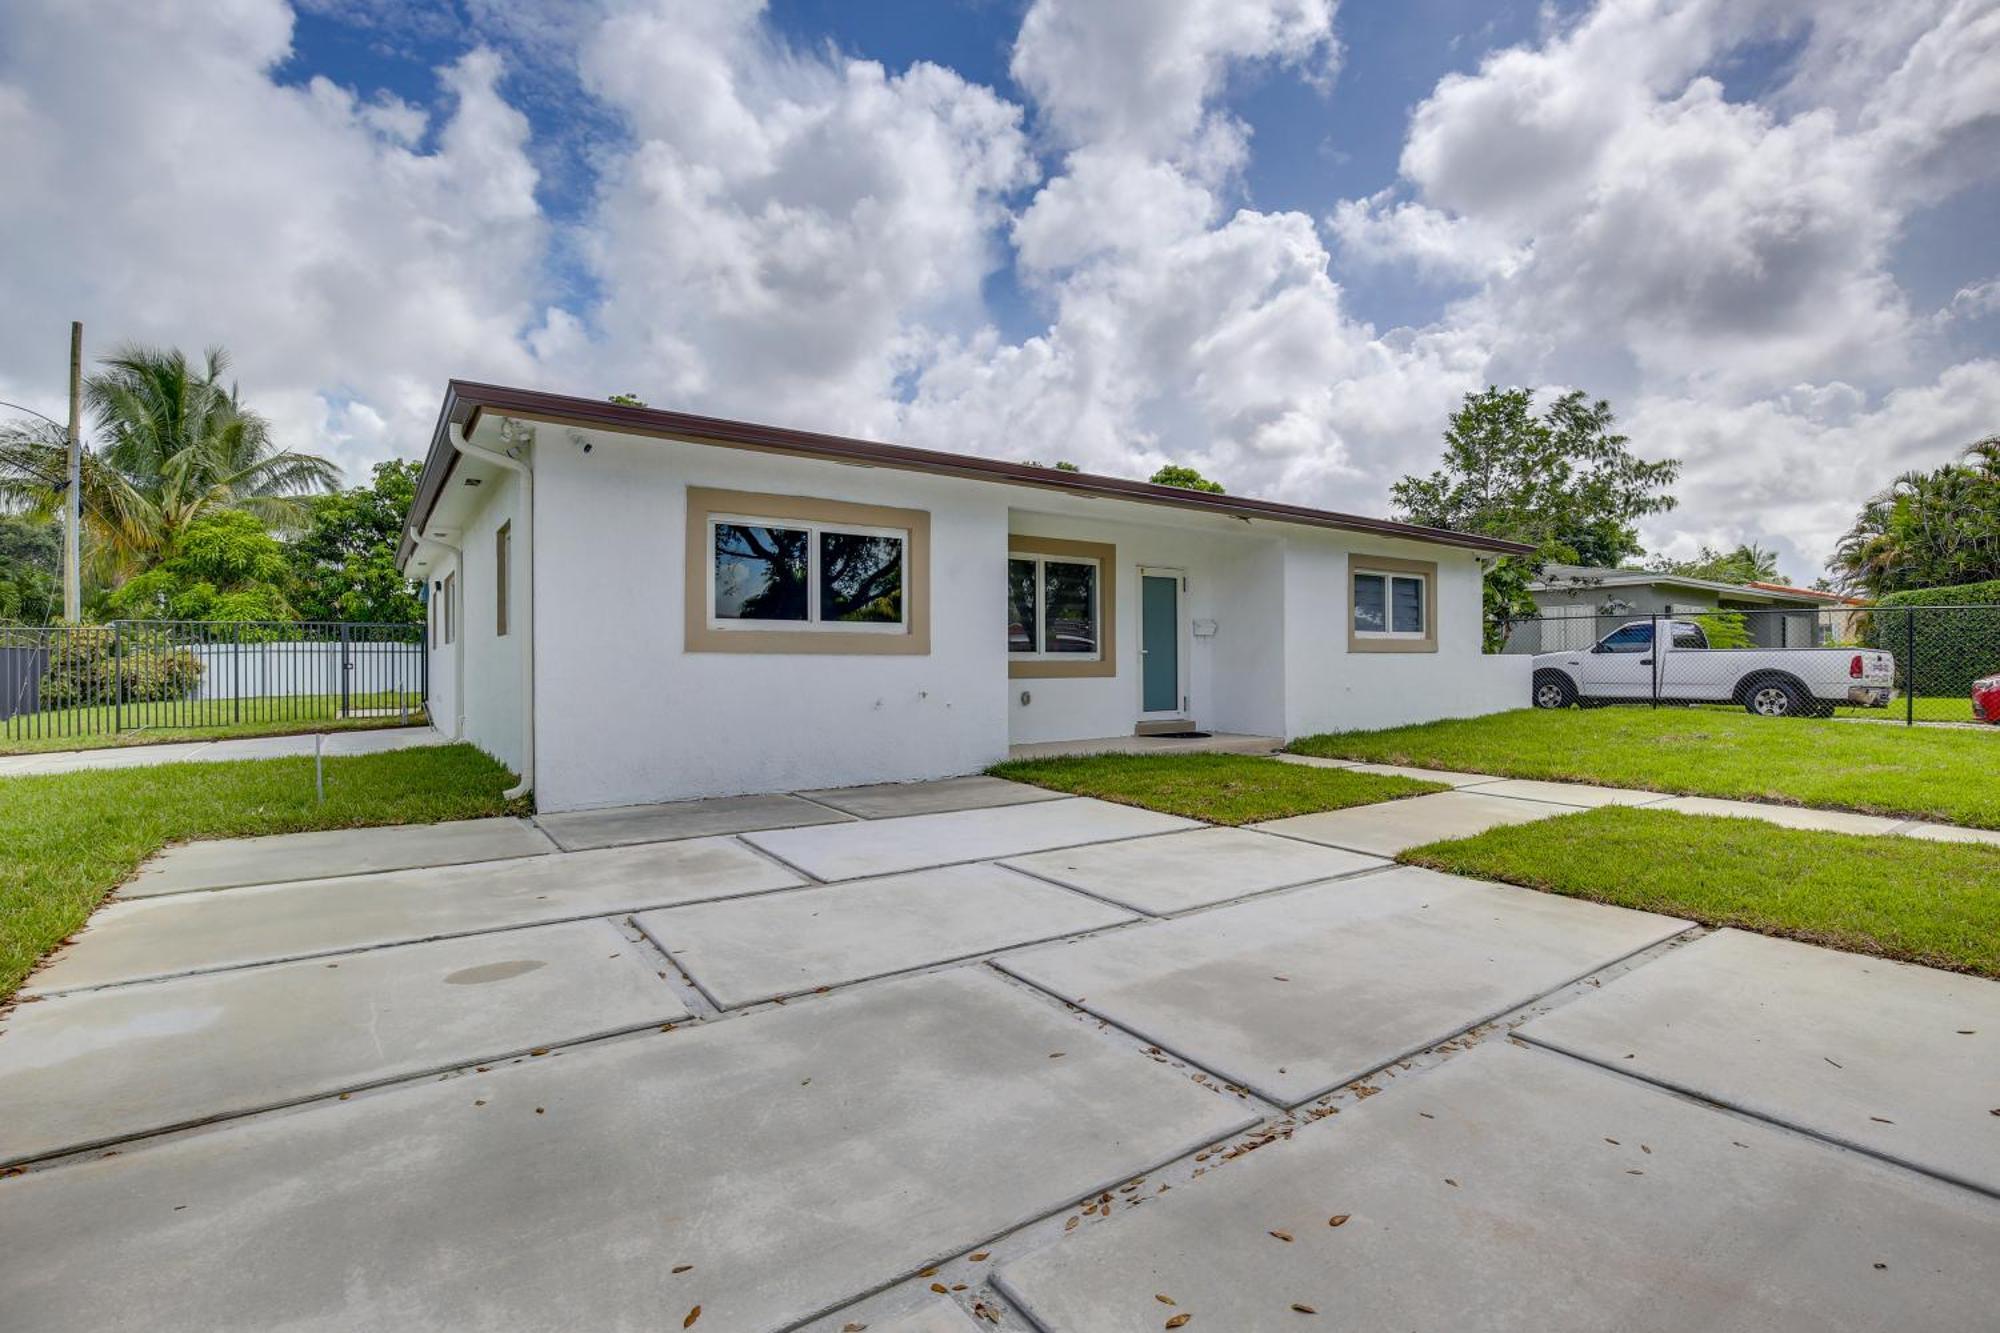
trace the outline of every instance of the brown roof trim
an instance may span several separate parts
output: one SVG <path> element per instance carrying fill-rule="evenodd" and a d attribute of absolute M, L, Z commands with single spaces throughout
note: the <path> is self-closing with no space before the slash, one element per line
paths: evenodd
<path fill-rule="evenodd" d="M 1535 548 L 1525 544 L 1459 532 L 1251 498 L 1206 493 L 1126 479 L 924 449 L 498 385 L 452 380 L 448 385 L 400 549 L 399 564 L 407 561 L 457 458 L 445 432 L 449 422 L 470 433 L 482 412 L 660 437 L 1120 499 L 1239 517 L 1336 529 L 1505 554 L 1527 554 Z"/>

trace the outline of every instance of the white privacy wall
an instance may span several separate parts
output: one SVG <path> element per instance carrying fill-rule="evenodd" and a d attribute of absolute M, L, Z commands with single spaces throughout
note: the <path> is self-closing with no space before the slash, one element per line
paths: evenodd
<path fill-rule="evenodd" d="M 1333 730 L 1371 729 L 1452 717 L 1472 716 L 1528 706 L 1529 658 L 1482 653 L 1481 566 L 1476 553 L 1412 542 L 1364 539 L 1347 533 L 1300 531 L 1287 538 L 1284 557 L 1286 604 L 1284 645 L 1286 685 L 1285 732 L 1290 738 Z M 1348 653 L 1347 636 L 1350 600 L 1349 564 L 1355 553 L 1435 562 L 1438 567 L 1434 614 L 1438 628 L 1438 647 L 1435 653 Z"/>
<path fill-rule="evenodd" d="M 1129 736 L 1141 715 L 1140 632 L 1140 568 L 1153 567 L 1184 570 L 1188 578 L 1188 618 L 1215 621 L 1215 635 L 1192 638 L 1189 662 L 1190 718 L 1207 729 L 1277 736 L 1283 723 L 1281 546 L 1277 537 L 1236 520 L 1181 515 L 1174 525 L 1062 516 L 1016 509 L 1010 518 L 1011 533 L 1105 543 L 1116 546 L 1115 674 L 1107 677 L 1010 679 L 1008 683 L 1009 735 L 1013 743 Z M 1158 507 L 1097 501 L 1092 507 L 1102 512 L 1145 517 L 1163 512 Z"/>
<path fill-rule="evenodd" d="M 1007 514 L 1003 488 L 912 473 L 598 433 L 588 454 L 561 428 L 542 427 L 536 451 L 537 803 L 549 810 L 946 776 L 972 772 L 1005 757 L 1007 743 L 1004 558 Z M 686 653 L 683 620 L 685 489 L 693 485 L 921 509 L 931 513 L 931 651 L 927 656 Z"/>

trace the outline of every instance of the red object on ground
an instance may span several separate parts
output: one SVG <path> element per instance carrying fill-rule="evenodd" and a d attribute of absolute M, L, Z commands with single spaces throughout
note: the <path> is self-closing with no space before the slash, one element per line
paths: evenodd
<path fill-rule="evenodd" d="M 1973 681 L 1971 689 L 1972 706 L 1975 720 L 1991 724 L 2000 724 L 2000 673 Z"/>

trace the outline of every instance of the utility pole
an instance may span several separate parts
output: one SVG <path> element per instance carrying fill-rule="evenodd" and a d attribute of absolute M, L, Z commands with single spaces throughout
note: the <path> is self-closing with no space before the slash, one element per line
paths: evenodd
<path fill-rule="evenodd" d="M 69 407 L 67 437 L 67 486 L 65 492 L 64 616 L 66 623 L 75 624 L 81 620 L 80 594 L 81 446 L 81 380 L 83 327 L 81 321 L 73 321 L 71 327 L 69 381 Z"/>

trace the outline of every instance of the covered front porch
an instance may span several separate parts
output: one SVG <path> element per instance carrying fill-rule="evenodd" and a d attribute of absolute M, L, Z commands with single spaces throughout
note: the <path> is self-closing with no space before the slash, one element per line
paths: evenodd
<path fill-rule="evenodd" d="M 1171 525 L 1158 522 L 1158 507 L 1099 500 L 1038 496 L 1036 508 L 1011 507 L 1008 514 L 1009 634 L 1008 671 L 1010 753 L 1014 758 L 1067 753 L 1215 751 L 1266 752 L 1279 746 L 1284 728 L 1284 539 L 1269 526 L 1232 516 L 1174 515 Z"/>

